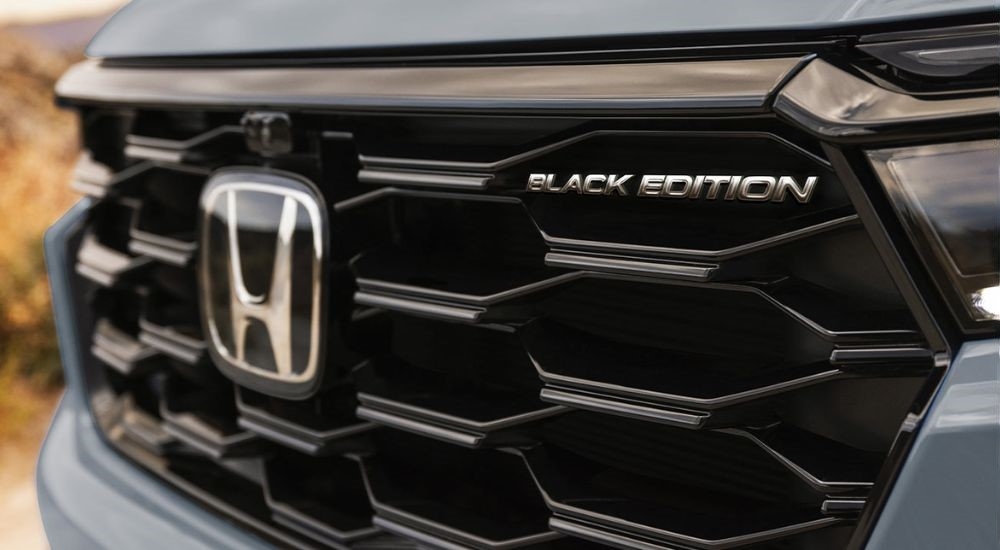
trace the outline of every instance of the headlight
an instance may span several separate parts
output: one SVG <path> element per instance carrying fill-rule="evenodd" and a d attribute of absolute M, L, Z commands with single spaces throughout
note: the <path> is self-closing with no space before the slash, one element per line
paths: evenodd
<path fill-rule="evenodd" d="M 970 315 L 977 320 L 1000 320 L 1000 159 L 1000 139 L 985 140 L 869 151 L 868 156 L 906 226 L 927 262 L 936 262 L 944 270 Z"/>

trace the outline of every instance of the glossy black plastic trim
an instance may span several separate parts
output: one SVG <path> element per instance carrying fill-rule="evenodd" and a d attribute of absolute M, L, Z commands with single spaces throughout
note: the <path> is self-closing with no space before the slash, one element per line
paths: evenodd
<path fill-rule="evenodd" d="M 913 124 L 926 124 L 953 119 L 995 116 L 1000 108 L 1000 102 L 995 94 L 951 99 L 925 100 L 883 88 L 853 75 L 822 59 L 815 59 L 795 75 L 776 96 L 774 110 L 818 136 L 838 138 L 869 135 L 894 126 Z"/>
<path fill-rule="evenodd" d="M 97 61 L 86 61 L 73 67 L 59 82 L 56 94 L 65 101 L 78 104 L 218 106 L 222 107 L 272 105 L 358 110 L 371 109 L 405 111 L 488 109 L 495 112 L 565 112 L 678 111 L 708 109 L 761 111 L 775 88 L 802 61 L 799 57 L 770 59 L 663 63 L 502 67 L 352 68 L 221 69 L 208 71 L 195 69 L 126 69 L 101 66 Z"/>
<path fill-rule="evenodd" d="M 236 407 L 239 414 L 237 421 L 238 426 L 263 438 L 291 448 L 301 453 L 314 456 L 320 456 L 328 453 L 337 442 L 362 434 L 376 428 L 374 424 L 359 420 L 328 429 L 314 429 L 270 412 L 262 407 L 256 406 L 248 401 L 244 394 L 244 390 L 236 388 Z"/>

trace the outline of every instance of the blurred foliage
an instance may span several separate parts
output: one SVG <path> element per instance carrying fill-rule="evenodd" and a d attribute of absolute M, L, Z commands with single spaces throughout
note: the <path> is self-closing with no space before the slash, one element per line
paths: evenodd
<path fill-rule="evenodd" d="M 60 384 L 61 374 L 43 258 L 42 242 L 45 229 L 77 199 L 67 186 L 78 151 L 77 123 L 73 114 L 55 107 L 52 89 L 57 79 L 77 57 L 47 50 L 27 40 L 0 32 L 0 436 L 36 413 L 30 397 L 52 390 Z"/>

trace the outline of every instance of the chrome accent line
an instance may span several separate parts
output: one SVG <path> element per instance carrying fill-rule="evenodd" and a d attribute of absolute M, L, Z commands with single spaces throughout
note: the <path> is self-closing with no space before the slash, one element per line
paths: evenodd
<path fill-rule="evenodd" d="M 156 454 L 162 454 L 177 442 L 175 438 L 167 433 L 163 428 L 159 419 L 140 409 L 131 395 L 127 395 L 116 399 L 120 411 L 122 431 L 130 438 L 134 439 L 138 445 Z"/>
<path fill-rule="evenodd" d="M 129 252 L 139 255 L 148 257 L 166 263 L 181 267 L 186 266 L 191 260 L 197 247 L 197 243 L 191 243 L 162 238 L 156 239 L 157 236 L 149 233 L 141 233 L 142 239 L 137 235 L 132 237 L 127 246 Z M 151 242 L 155 239 L 161 242 Z"/>
<path fill-rule="evenodd" d="M 826 167 L 831 167 L 828 160 L 776 134 L 760 131 L 700 131 L 630 130 L 592 130 L 564 139 L 546 144 L 493 161 L 477 162 L 378 156 L 359 154 L 359 161 L 366 166 L 373 165 L 390 168 L 435 171 L 460 171 L 493 173 L 516 166 L 525 162 L 593 138 L 608 136 L 637 137 L 688 137 L 743 138 L 758 138 L 771 140 L 812 160 Z"/>
<path fill-rule="evenodd" d="M 467 550 L 471 547 L 464 544 L 459 544 L 408 526 L 394 520 L 379 516 L 374 516 L 373 524 L 386 531 L 418 542 L 421 548 L 429 548 L 437 550 Z M 560 534 L 552 532 L 546 532 L 501 542 L 488 541 L 479 537 L 469 539 L 480 544 L 471 548 L 490 548 L 498 550 L 505 550 L 538 544 L 548 541 L 563 538 Z M 464 533 L 456 534 L 456 538 L 460 536 L 467 538 Z M 428 522 L 419 517 L 416 521 Z"/>
<path fill-rule="evenodd" d="M 105 364 L 126 376 L 133 374 L 139 369 L 139 365 L 147 360 L 159 355 L 160 351 L 120 330 L 104 317 L 97 320 L 90 350 L 93 355 Z"/>
<path fill-rule="evenodd" d="M 237 417 L 237 426 L 245 431 L 253 433 L 259 437 L 288 447 L 308 455 L 315 455 L 320 446 L 310 444 L 283 433 L 276 429 L 252 419 L 241 416 Z"/>
<path fill-rule="evenodd" d="M 545 254 L 544 261 L 547 266 L 629 275 L 651 276 L 687 279 L 697 281 L 707 281 L 719 266 L 713 265 L 691 265 L 606 257 L 558 252 L 549 252 Z"/>
<path fill-rule="evenodd" d="M 387 532 L 402 537 L 406 539 L 410 539 L 428 548 L 439 550 L 467 550 L 467 546 L 449 541 L 426 533 L 394 521 L 377 516 L 372 518 L 373 525 Z"/>
<path fill-rule="evenodd" d="M 382 187 L 335 203 L 332 207 L 333 212 L 337 213 L 341 213 L 376 202 L 385 197 L 391 197 L 397 195 L 398 189 L 391 187 Z"/>
<path fill-rule="evenodd" d="M 354 295 L 355 304 L 401 312 L 431 318 L 472 323 L 477 322 L 485 313 L 485 308 L 473 307 L 463 307 L 433 303 L 371 293 L 358 290 Z"/>
<path fill-rule="evenodd" d="M 243 133 L 242 127 L 237 125 L 222 125 L 185 140 L 177 140 L 130 134 L 125 137 L 126 145 L 124 150 L 126 157 L 171 163 L 181 163 L 186 152 L 226 135 L 238 135 Z"/>
<path fill-rule="evenodd" d="M 241 391 L 236 391 L 236 404 L 238 412 L 237 425 L 243 429 L 256 434 L 262 438 L 288 446 L 309 455 L 319 455 L 328 444 L 362 433 L 376 429 L 377 425 L 366 422 L 360 422 L 323 430 L 313 429 L 267 412 L 246 402 Z"/>
<path fill-rule="evenodd" d="M 74 168 L 72 187 L 76 192 L 97 197 L 103 197 L 106 193 L 116 174 L 107 166 L 94 160 L 91 156 L 90 152 L 85 150 L 80 156 Z"/>
<path fill-rule="evenodd" d="M 568 389 L 575 388 L 595 395 L 600 400 L 626 403 L 630 400 L 642 400 L 653 406 L 660 404 L 665 407 L 687 407 L 702 410 L 712 410 L 756 400 L 819 383 L 848 376 L 838 369 L 834 369 L 818 372 L 716 397 L 702 398 L 667 393 L 577 377 L 552 373 L 546 370 L 532 357 L 532 362 L 538 371 L 540 377 L 548 386 L 542 390 L 545 398 L 544 392 L 555 386 Z M 655 411 L 660 410 L 650 407 L 642 407 Z M 615 408 L 603 409 L 611 413 Z M 571 403 L 557 402 L 569 405 Z"/>
<path fill-rule="evenodd" d="M 576 521 L 570 521 L 554 515 L 549 520 L 549 528 L 556 532 L 616 548 L 631 548 L 637 550 L 666 550 L 665 546 L 648 542 L 635 538 L 623 535 L 610 530 L 588 526 Z"/>
<path fill-rule="evenodd" d="M 828 231 L 859 225 L 859 217 L 855 214 L 848 215 L 792 230 L 759 240 L 722 249 L 708 250 L 677 248 L 621 243 L 610 241 L 596 241 L 552 236 L 546 233 L 535 223 L 537 229 L 552 252 L 573 255 L 598 255 L 643 257 L 637 261 L 662 257 L 690 258 L 696 260 L 722 261 L 795 241 Z M 523 204 L 518 198 L 493 195 L 465 195 L 454 193 L 444 196 L 432 191 L 402 190 L 390 187 L 377 189 L 336 203 L 333 208 L 335 212 L 339 213 L 370 204 L 387 197 L 445 198 L 459 200 L 483 201 L 488 200 Z"/>
<path fill-rule="evenodd" d="M 479 190 L 485 189 L 492 177 L 488 175 L 472 175 L 442 174 L 423 172 L 414 172 L 372 169 L 366 168 L 359 170 L 357 178 L 360 182 L 370 184 L 437 187 L 456 189 Z"/>
<path fill-rule="evenodd" d="M 443 546 L 443 548 L 489 548 L 499 550 L 517 548 L 541 543 L 550 540 L 561 538 L 560 534 L 549 531 L 508 539 L 496 540 L 487 538 L 453 528 L 445 524 L 419 516 L 379 501 L 373 495 L 366 470 L 362 469 L 364 480 L 370 496 L 371 503 L 377 515 L 373 517 L 373 523 L 383 528 L 385 523 L 407 530 L 416 540 L 430 544 L 432 548 L 442 548 L 441 544 L 451 544 L 451 538 L 460 543 L 454 546 Z M 412 527 L 408 524 L 418 525 L 423 528 Z M 448 539 L 441 537 L 444 535 L 452 537 Z"/>
<path fill-rule="evenodd" d="M 1000 109 L 1000 98 L 994 95 L 953 99 L 925 100 L 882 88 L 852 75 L 825 61 L 817 59 L 812 61 L 803 69 L 778 93 L 774 106 L 775 110 L 811 132 L 828 137 L 865 136 L 890 125 L 940 121 L 950 118 L 997 114 Z"/>
<path fill-rule="evenodd" d="M 124 155 L 128 158 L 176 164 L 180 164 L 183 160 L 185 151 L 182 149 L 170 149 L 153 147 L 141 145 L 126 145 L 124 149 Z"/>
<path fill-rule="evenodd" d="M 355 414 L 360 419 L 408 432 L 471 448 L 478 447 L 485 438 L 483 434 L 475 434 L 431 424 L 420 422 L 381 410 L 371 408 L 362 405 L 356 408 Z"/>
<path fill-rule="evenodd" d="M 590 251 L 612 255 L 653 256 L 672 256 L 702 260 L 720 261 L 752 253 L 821 233 L 860 224 L 857 213 L 843 216 L 785 232 L 755 241 L 721 249 L 709 250 L 679 248 L 622 243 L 610 241 L 595 241 L 554 236 L 548 234 L 532 219 L 541 236 L 553 252 L 583 253 Z M 333 204 L 333 210 L 339 213 L 370 204 L 388 197 L 404 197 L 510 203 L 525 206 L 521 198 L 494 194 L 467 194 L 434 190 L 404 189 L 392 187 L 383 187 Z"/>
<path fill-rule="evenodd" d="M 207 343 L 201 340 L 184 335 L 171 327 L 157 325 L 141 317 L 138 322 L 140 330 L 138 337 L 139 341 L 185 363 L 194 364 L 200 360 L 207 348 Z"/>
<path fill-rule="evenodd" d="M 787 243 L 824 232 L 855 225 L 859 220 L 857 214 L 850 214 L 755 241 L 723 249 L 711 250 L 688 249 L 620 243 L 605 241 L 594 241 L 552 236 L 538 228 L 547 244 L 560 249 L 574 249 L 604 251 L 619 253 L 640 254 L 656 256 L 675 256 L 679 258 L 686 257 L 721 261 Z"/>
<path fill-rule="evenodd" d="M 827 499 L 822 503 L 821 508 L 822 513 L 827 514 L 849 514 L 851 515 L 859 513 L 867 503 L 867 499 Z"/>
<path fill-rule="evenodd" d="M 315 518 L 297 509 L 293 506 L 277 500 L 272 496 L 269 484 L 265 483 L 265 503 L 272 512 L 275 523 L 288 527 L 314 539 L 318 537 L 332 539 L 330 542 L 349 543 L 377 535 L 381 532 L 378 527 L 372 526 L 364 527 L 349 531 L 334 528 L 331 524 Z M 335 548 L 342 548 L 345 546 L 335 545 L 330 545 Z"/>
<path fill-rule="evenodd" d="M 102 244 L 91 229 L 84 236 L 77 257 L 76 272 L 93 281 L 103 286 L 111 286 L 120 278 L 151 263 L 152 259 L 144 256 L 134 257 L 111 248 Z"/>
<path fill-rule="evenodd" d="M 411 299 L 415 301 L 419 298 L 435 300 L 462 302 L 455 307 L 467 307 L 465 304 L 481 308 L 537 292 L 552 287 L 558 286 L 577 279 L 586 277 L 586 273 L 578 272 L 570 272 L 557 275 L 498 292 L 486 295 L 476 295 L 439 290 L 431 288 L 364 277 L 359 275 L 355 277 L 356 284 L 364 292 L 370 292 L 398 296 L 402 299 Z"/>
<path fill-rule="evenodd" d="M 218 443 L 212 441 L 212 436 L 206 433 L 204 428 L 195 417 L 188 413 L 173 412 L 166 409 L 161 402 L 160 414 L 164 421 L 163 428 L 165 432 L 180 441 L 217 460 L 222 458 L 230 451 L 250 444 L 256 441 L 257 435 L 250 432 L 242 431 L 220 437 Z"/>
<path fill-rule="evenodd" d="M 57 95 L 65 101 L 83 103 L 105 103 L 143 105 L 228 106 L 286 105 L 348 109 L 411 109 L 572 110 L 635 109 L 639 110 L 724 108 L 761 110 L 779 83 L 799 65 L 801 57 L 767 59 L 609 64 L 449 67 L 328 68 L 224 68 L 207 70 L 195 68 L 143 69 L 104 66 L 92 59 L 73 66 L 57 84 Z"/>
<path fill-rule="evenodd" d="M 598 521 L 620 527 L 624 532 L 616 533 L 607 528 L 603 528 L 598 524 L 588 526 L 573 518 L 554 516 L 549 521 L 550 528 L 558 532 L 604 542 L 633 545 L 638 548 L 647 548 L 663 550 L 663 546 L 649 544 L 641 546 L 637 545 L 641 540 L 626 534 L 634 531 L 638 537 L 657 537 L 674 544 L 683 544 L 699 548 L 714 549 L 730 548 L 736 546 L 749 545 L 813 530 L 838 523 L 843 520 L 833 517 L 827 517 L 767 530 L 716 540 L 708 540 L 660 529 L 650 528 L 612 517 L 585 511 L 571 506 L 567 506 L 560 503 L 558 507 L 568 509 L 584 518 L 591 518 L 594 523 Z"/>
<path fill-rule="evenodd" d="M 690 413 L 631 403 L 623 400 L 584 395 L 578 393 L 549 388 L 543 388 L 538 396 L 544 401 L 574 408 L 614 414 L 647 421 L 653 421 L 688 428 L 701 428 L 711 415 L 703 412 Z"/>
<path fill-rule="evenodd" d="M 295 434 L 305 438 L 317 440 L 331 440 L 365 432 L 375 428 L 374 424 L 360 423 L 328 430 L 316 430 L 263 412 L 258 408 L 244 403 L 238 398 L 237 404 L 240 414 L 239 423 L 242 427 L 244 421 L 255 426 L 263 426 L 276 431 L 289 440 L 300 441 L 290 434 Z M 285 430 L 284 432 L 279 431 L 274 428 L 279 427 Z"/>
<path fill-rule="evenodd" d="M 471 431 L 475 430 L 485 432 L 495 431 L 542 419 L 565 411 L 565 407 L 553 406 L 543 406 L 538 409 L 493 420 L 480 422 L 408 404 L 400 401 L 388 399 L 367 392 L 359 391 L 356 396 L 359 402 L 368 409 L 377 409 L 387 414 L 400 415 L 409 415 L 414 422 L 432 422 L 440 424 L 449 424 L 455 428 Z"/>
<path fill-rule="evenodd" d="M 898 364 L 902 362 L 926 362 L 928 367 L 933 366 L 933 353 L 930 349 L 922 347 L 875 347 L 853 348 L 838 348 L 831 351 L 830 363 L 835 366 L 865 363 L 888 364 Z"/>
<path fill-rule="evenodd" d="M 874 481 L 828 481 L 821 479 L 786 456 L 753 433 L 745 429 L 737 428 L 725 428 L 716 431 L 744 438 L 752 442 L 761 449 L 795 475 L 820 492 L 834 490 L 867 489 L 874 485 Z"/>

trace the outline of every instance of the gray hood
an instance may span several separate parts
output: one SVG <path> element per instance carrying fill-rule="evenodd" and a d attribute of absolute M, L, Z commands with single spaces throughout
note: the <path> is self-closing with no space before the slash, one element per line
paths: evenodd
<path fill-rule="evenodd" d="M 836 30 L 842 27 L 981 12 L 996 18 L 997 8 L 994 0 L 536 0 L 144 0 L 135 0 L 117 13 L 91 43 L 87 52 L 92 57 L 144 57 L 296 52 L 332 52 L 373 48 L 451 46 L 519 41 L 618 38 L 694 33 Z"/>

